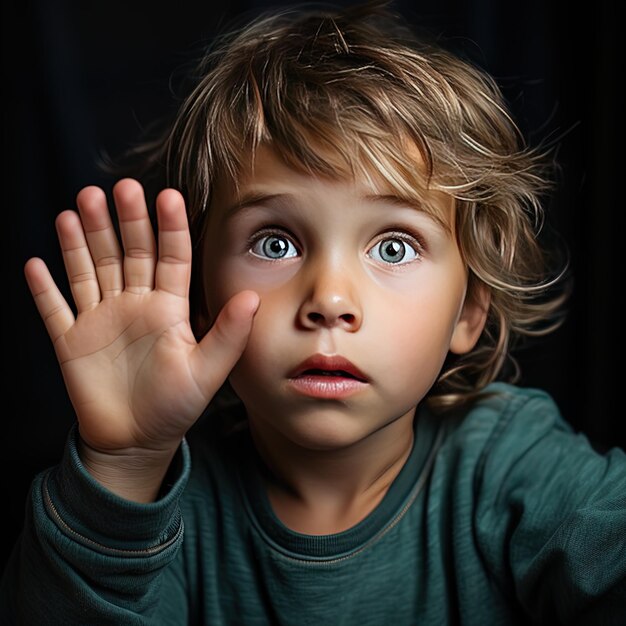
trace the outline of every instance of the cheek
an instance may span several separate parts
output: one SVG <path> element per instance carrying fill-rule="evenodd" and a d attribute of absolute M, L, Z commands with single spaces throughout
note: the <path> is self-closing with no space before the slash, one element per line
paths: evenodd
<path fill-rule="evenodd" d="M 270 267 L 262 262 L 256 263 L 245 257 L 233 257 L 206 263 L 205 290 L 208 306 L 213 315 L 220 310 L 229 298 L 241 291 L 249 289 L 257 292 L 261 297 L 261 306 L 268 301 L 272 295 L 291 279 L 297 271 L 296 263 L 284 263 L 279 266 Z"/>
<path fill-rule="evenodd" d="M 436 382 L 448 352 L 450 333 L 449 326 L 434 322 L 430 319 L 426 320 L 416 312 L 412 317 L 410 311 L 392 326 L 385 338 L 379 337 L 376 343 L 381 347 L 386 340 L 386 349 L 376 350 L 378 372 L 386 372 L 385 377 L 386 384 L 381 391 L 389 405 L 400 402 L 408 407 L 419 401 Z"/>
<path fill-rule="evenodd" d="M 428 389 L 439 374 L 449 350 L 451 340 L 461 309 L 465 291 L 463 280 L 456 280 L 448 274 L 444 276 L 432 276 L 412 285 L 408 291 L 387 292 L 386 297 L 371 301 L 371 306 L 376 308 L 376 317 L 370 315 L 373 346 L 380 346 L 381 365 L 386 369 L 396 372 L 398 388 L 410 387 L 424 384 Z"/>
<path fill-rule="evenodd" d="M 436 305 L 423 304 L 414 308 L 407 307 L 397 319 L 390 332 L 393 333 L 392 341 L 397 346 L 407 346 L 399 352 L 410 360 L 428 361 L 433 360 L 442 362 L 447 353 L 455 324 L 456 311 L 437 308 Z"/>
<path fill-rule="evenodd" d="M 275 290 L 261 295 L 261 302 L 254 319 L 252 329 L 245 350 L 235 370 L 235 374 L 243 374 L 262 381 L 265 375 L 275 371 L 285 366 L 285 357 L 289 355 L 295 339 L 294 324 L 295 315 L 285 294 L 279 290 Z"/>
<path fill-rule="evenodd" d="M 252 329 L 243 353 L 229 376 L 229 381 L 241 400 L 249 407 L 254 407 L 258 410 L 269 409 L 267 403 L 275 400 L 276 384 L 277 376 L 286 375 L 289 366 L 286 360 L 290 356 L 294 339 L 291 329 L 290 320 L 286 318 L 284 309 L 273 306 L 272 302 L 262 298 L 260 307 L 256 313 Z"/>

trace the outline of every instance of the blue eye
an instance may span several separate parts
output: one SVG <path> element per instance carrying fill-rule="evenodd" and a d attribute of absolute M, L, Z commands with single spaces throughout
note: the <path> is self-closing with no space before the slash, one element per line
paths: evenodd
<path fill-rule="evenodd" d="M 419 257 L 419 253 L 413 245 L 401 238 L 395 237 L 389 237 L 381 240 L 371 248 L 368 254 L 376 260 L 388 264 L 402 264 L 407 263 Z"/>
<path fill-rule="evenodd" d="M 270 234 L 258 238 L 253 244 L 250 249 L 251 253 L 261 258 L 276 260 L 298 256 L 298 251 L 288 237 L 276 234 Z"/>

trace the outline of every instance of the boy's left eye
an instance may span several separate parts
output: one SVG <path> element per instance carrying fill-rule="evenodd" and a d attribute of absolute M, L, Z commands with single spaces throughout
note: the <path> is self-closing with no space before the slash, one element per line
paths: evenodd
<path fill-rule="evenodd" d="M 411 243 L 400 237 L 388 237 L 381 240 L 377 243 L 368 251 L 368 255 L 378 261 L 388 264 L 403 264 L 414 260 L 420 256 L 418 250 Z"/>

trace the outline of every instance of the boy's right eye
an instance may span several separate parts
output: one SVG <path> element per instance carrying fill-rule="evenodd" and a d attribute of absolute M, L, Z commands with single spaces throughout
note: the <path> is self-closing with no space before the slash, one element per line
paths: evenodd
<path fill-rule="evenodd" d="M 257 235 L 250 245 L 250 253 L 260 258 L 273 260 L 277 260 L 294 257 L 298 256 L 298 251 L 293 243 L 287 236 L 276 233 Z"/>

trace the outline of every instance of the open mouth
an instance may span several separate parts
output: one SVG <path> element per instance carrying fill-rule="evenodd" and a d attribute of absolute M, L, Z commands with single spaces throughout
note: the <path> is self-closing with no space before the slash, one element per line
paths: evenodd
<path fill-rule="evenodd" d="M 368 386 L 368 381 L 356 367 L 344 359 L 335 359 L 335 363 L 327 362 L 332 359 L 326 359 L 327 363 L 318 362 L 323 359 L 315 358 L 313 363 L 309 362 L 292 372 L 289 382 L 290 388 L 300 395 L 318 400 L 338 400 L 342 401 L 353 395 L 363 392 Z M 314 367 L 319 363 L 320 367 Z M 326 364 L 330 367 L 322 367 Z"/>
<path fill-rule="evenodd" d="M 351 381 L 361 383 L 368 383 L 369 379 L 359 368 L 346 358 L 340 355 L 329 355 L 316 354 L 306 359 L 297 366 L 289 373 L 289 377 L 293 380 L 298 380 L 302 381 L 306 380 L 313 381 L 317 380 L 321 383 L 328 384 L 334 381 L 337 383 L 347 384 Z"/>

